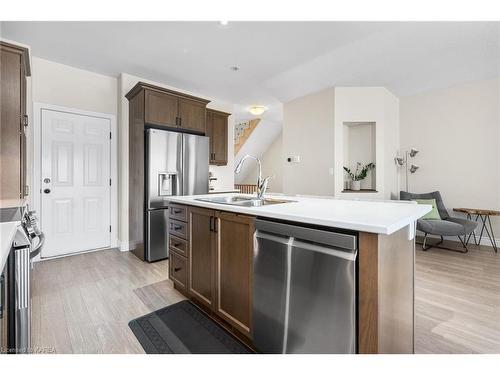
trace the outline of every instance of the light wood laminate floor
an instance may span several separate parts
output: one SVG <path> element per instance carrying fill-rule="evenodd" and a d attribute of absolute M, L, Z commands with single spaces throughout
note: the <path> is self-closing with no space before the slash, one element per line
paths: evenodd
<path fill-rule="evenodd" d="M 167 260 L 150 264 L 139 260 L 131 253 L 112 249 L 55 259 L 36 263 L 33 270 L 32 317 L 32 346 L 39 352 L 74 353 L 143 353 L 143 350 L 127 325 L 130 320 L 184 299 L 173 287 L 172 283 L 168 280 L 168 271 Z"/>
<path fill-rule="evenodd" d="M 167 262 L 145 263 L 136 258 L 133 254 L 116 250 L 106 250 L 36 263 L 34 268 L 32 334 L 33 346 L 43 352 L 70 353 L 143 353 L 142 349 L 127 325 L 130 320 L 184 299 L 173 287 L 168 278 Z M 418 247 L 416 256 L 415 349 L 417 353 L 500 353 L 500 255 L 495 255 L 490 247 L 472 248 L 467 255 L 436 249 L 424 252 Z"/>
<path fill-rule="evenodd" d="M 415 353 L 500 353 L 500 254 L 495 254 L 491 247 L 483 246 L 478 247 L 471 245 L 467 254 L 462 254 L 434 248 L 424 252 L 418 246 L 416 254 L 415 305 Z M 450 241 L 446 244 L 458 248 L 458 243 Z"/>

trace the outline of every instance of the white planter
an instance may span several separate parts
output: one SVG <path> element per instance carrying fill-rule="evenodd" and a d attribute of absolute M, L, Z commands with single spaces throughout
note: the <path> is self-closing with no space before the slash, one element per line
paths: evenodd
<path fill-rule="evenodd" d="M 355 191 L 359 191 L 360 189 L 360 185 L 361 181 L 351 181 L 351 190 Z"/>

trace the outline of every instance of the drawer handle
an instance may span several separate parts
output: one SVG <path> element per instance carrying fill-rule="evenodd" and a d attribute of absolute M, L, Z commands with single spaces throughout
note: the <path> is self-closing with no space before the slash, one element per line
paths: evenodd
<path fill-rule="evenodd" d="M 180 209 L 175 209 L 174 208 L 173 213 L 177 214 L 182 212 L 182 210 Z"/>
<path fill-rule="evenodd" d="M 182 243 L 178 242 L 174 242 L 172 245 L 175 247 L 179 247 Z"/>
<path fill-rule="evenodd" d="M 177 268 L 174 268 L 174 272 L 177 272 L 181 270 L 183 268 L 179 267 L 175 267 Z"/>
<path fill-rule="evenodd" d="M 176 230 L 181 230 L 182 228 L 182 226 L 180 225 L 174 225 L 173 229 Z"/>

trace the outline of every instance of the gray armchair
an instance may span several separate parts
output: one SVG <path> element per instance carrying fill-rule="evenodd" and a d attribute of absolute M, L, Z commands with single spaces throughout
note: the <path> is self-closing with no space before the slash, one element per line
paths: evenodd
<path fill-rule="evenodd" d="M 441 220 L 437 219 L 419 219 L 417 222 L 417 230 L 424 232 L 424 239 L 422 245 L 423 250 L 425 251 L 432 247 L 436 247 L 456 251 L 458 250 L 439 246 L 443 241 L 443 236 L 458 236 L 458 237 L 464 248 L 463 253 L 468 253 L 467 242 L 467 236 L 470 235 L 475 229 L 478 223 L 463 218 L 451 217 L 444 205 L 441 195 L 439 191 L 432 192 L 430 193 L 418 194 L 400 191 L 400 200 L 431 199 L 435 199 L 437 207 Z M 427 244 L 428 234 L 440 236 L 440 240 L 437 244 L 429 245 Z"/>

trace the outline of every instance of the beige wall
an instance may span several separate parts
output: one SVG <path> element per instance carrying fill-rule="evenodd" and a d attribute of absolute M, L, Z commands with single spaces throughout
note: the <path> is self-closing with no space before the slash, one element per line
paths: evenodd
<path fill-rule="evenodd" d="M 32 101 L 89 111 L 117 115 L 117 78 L 107 76 L 95 73 L 35 57 L 32 57 Z"/>
<path fill-rule="evenodd" d="M 283 162 L 282 139 L 282 134 L 280 134 L 263 155 L 261 159 L 262 169 L 262 177 L 264 178 L 268 176 L 275 176 L 270 181 L 268 187 L 268 192 L 277 193 L 283 193 Z M 258 173 L 258 168 L 253 162 L 252 168 L 242 183 L 249 184 L 256 184 Z"/>
<path fill-rule="evenodd" d="M 383 87 L 336 87 L 335 92 L 335 176 L 335 195 L 342 198 L 388 199 L 397 197 L 398 187 L 397 169 L 394 164 L 394 158 L 399 148 L 399 99 Z M 375 122 L 376 144 L 376 167 L 375 171 L 376 177 L 376 187 L 377 193 L 342 193 L 344 186 L 343 160 L 344 156 L 344 122 Z"/>
<path fill-rule="evenodd" d="M 305 96 L 283 104 L 283 131 L 282 135 L 283 149 L 283 192 L 287 194 L 334 195 L 334 177 L 330 170 L 334 165 L 334 104 L 335 90 L 332 88 Z M 300 156 L 301 163 L 292 163 L 286 162 L 286 158 L 296 155 Z"/>
<path fill-rule="evenodd" d="M 344 150 L 343 154 L 344 154 L 343 160 L 341 160 L 342 166 L 345 166 L 351 169 L 351 171 L 355 171 L 357 167 L 357 161 L 365 165 L 372 162 L 376 163 L 376 124 L 372 122 L 363 122 L 361 123 L 344 123 L 343 133 L 344 139 L 343 144 Z M 376 175 L 374 170 L 370 170 L 365 179 L 360 182 L 361 189 L 376 189 Z M 350 179 L 346 172 L 344 175 L 344 183 L 346 188 Z"/>
<path fill-rule="evenodd" d="M 440 190 L 447 208 L 460 207 L 474 207 L 500 210 L 500 78 L 456 86 L 446 89 L 433 91 L 400 99 L 401 127 L 401 147 L 403 151 L 413 146 L 421 151 L 413 161 L 421 167 L 414 175 L 410 176 L 410 192 L 424 192 Z M 500 239 L 500 220 L 494 218 L 496 239 Z"/>

